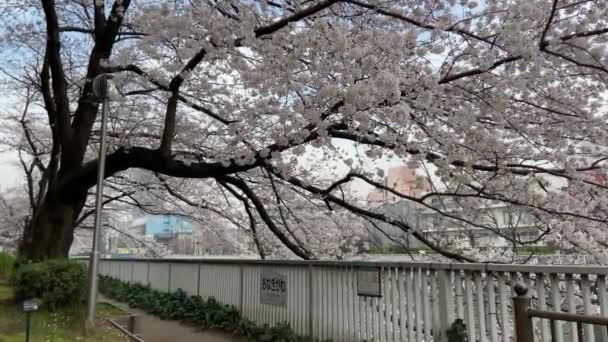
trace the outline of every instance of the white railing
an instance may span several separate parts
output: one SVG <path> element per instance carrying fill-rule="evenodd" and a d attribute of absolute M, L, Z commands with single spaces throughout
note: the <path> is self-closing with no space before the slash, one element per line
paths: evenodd
<path fill-rule="evenodd" d="M 103 259 L 100 266 L 100 273 L 129 282 L 138 282 L 163 291 L 173 291 L 180 288 L 192 295 L 211 296 L 226 304 L 235 305 L 245 317 L 262 324 L 274 324 L 286 321 L 300 334 L 337 341 L 447 341 L 447 330 L 457 317 L 466 323 L 469 340 L 482 342 L 513 341 L 512 287 L 517 282 L 527 283 L 532 299 L 532 308 L 608 316 L 608 297 L 606 291 L 606 279 L 608 268 L 592 266 L 561 266 L 437 263 L 420 263 L 304 261 L 212 260 Z M 261 304 L 260 293 L 262 271 L 279 274 L 286 279 L 286 305 Z M 557 322 L 555 342 L 608 342 L 607 330 L 586 326 L 584 341 L 578 341 L 573 325 Z M 375 269 L 380 272 L 381 297 L 358 296 L 357 271 Z M 535 320 L 536 341 L 550 341 L 549 321 Z"/>

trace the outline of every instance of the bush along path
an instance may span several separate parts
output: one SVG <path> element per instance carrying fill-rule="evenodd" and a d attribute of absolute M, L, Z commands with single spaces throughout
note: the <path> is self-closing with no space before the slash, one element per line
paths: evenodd
<path fill-rule="evenodd" d="M 158 291 L 140 284 L 131 284 L 106 276 L 100 276 L 99 289 L 102 294 L 117 301 L 126 303 L 131 307 L 139 308 L 150 314 L 158 316 L 163 319 L 178 320 L 204 328 L 213 328 L 237 334 L 246 337 L 248 341 L 289 342 L 310 342 L 319 341 L 309 337 L 297 335 L 291 328 L 288 323 L 280 323 L 272 327 L 266 324 L 261 326 L 250 320 L 242 317 L 237 309 L 233 306 L 226 305 L 219 302 L 212 297 L 205 299 L 199 296 L 189 296 L 180 289 L 170 293 Z"/>

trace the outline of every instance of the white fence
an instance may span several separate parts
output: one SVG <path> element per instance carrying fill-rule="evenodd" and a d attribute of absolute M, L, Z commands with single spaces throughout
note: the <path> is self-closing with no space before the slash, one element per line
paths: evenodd
<path fill-rule="evenodd" d="M 171 291 L 181 288 L 191 295 L 212 296 L 224 303 L 236 306 L 243 316 L 259 323 L 272 325 L 286 321 L 300 334 L 337 341 L 447 341 L 447 330 L 457 317 L 466 323 L 469 342 L 513 341 L 512 309 L 513 285 L 518 282 L 527 283 L 533 298 L 533 308 L 608 316 L 608 297 L 606 293 L 606 279 L 608 268 L 591 266 L 558 266 L 444 263 L 440 264 L 419 263 L 303 261 L 214 260 L 138 260 L 102 259 L 99 273 L 125 281 L 146 284 L 158 290 Z M 280 275 L 286 282 L 286 301 L 284 305 L 261 304 L 262 271 Z M 557 322 L 555 342 L 608 342 L 607 330 L 586 325 L 584 341 L 579 341 L 570 324 Z M 380 281 L 381 297 L 358 296 L 362 286 L 357 281 L 357 273 L 377 269 Z M 536 341 L 551 341 L 549 323 L 538 319 L 535 323 Z"/>

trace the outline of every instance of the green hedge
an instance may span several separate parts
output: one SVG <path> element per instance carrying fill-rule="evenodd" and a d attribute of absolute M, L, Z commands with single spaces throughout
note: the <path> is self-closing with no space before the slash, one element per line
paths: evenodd
<path fill-rule="evenodd" d="M 219 302 L 212 297 L 206 300 L 198 296 L 188 296 L 183 290 L 179 289 L 175 292 L 170 293 L 154 290 L 149 287 L 138 284 L 131 284 L 105 276 L 100 276 L 99 288 L 100 292 L 109 297 L 118 301 L 127 303 L 131 307 L 137 307 L 151 314 L 156 315 L 164 319 L 180 320 L 206 328 L 216 328 L 244 336 L 250 341 L 287 342 L 303 342 L 316 341 L 311 338 L 297 335 L 286 322 L 272 327 L 268 325 L 258 326 L 253 321 L 243 318 L 234 306 L 225 305 Z"/>
<path fill-rule="evenodd" d="M 466 325 L 462 319 L 459 318 L 454 321 L 449 329 L 448 328 L 447 334 L 448 338 L 448 342 L 466 342 L 468 341 Z"/>
<path fill-rule="evenodd" d="M 517 249 L 517 254 L 524 255 L 528 255 L 532 254 L 537 255 L 555 255 L 558 250 L 557 248 L 550 246 L 528 246 L 524 247 L 521 247 Z"/>
<path fill-rule="evenodd" d="M 12 272 L 14 265 L 15 259 L 12 255 L 2 252 L 0 252 L 0 279 L 9 279 L 12 273 Z"/>
<path fill-rule="evenodd" d="M 79 263 L 75 261 L 64 259 L 57 259 L 36 263 L 26 263 L 21 265 L 16 269 L 12 279 L 16 300 L 22 300 L 32 298 L 37 298 L 41 300 L 41 305 L 52 311 L 62 307 L 73 305 L 81 304 L 86 290 L 86 275 L 84 267 Z"/>
<path fill-rule="evenodd" d="M 373 247 L 368 250 L 367 253 L 372 254 L 418 254 L 422 253 L 431 254 L 435 252 L 428 247 L 412 248 L 407 248 L 402 246 L 396 245 L 388 245 L 390 246 L 377 247 Z"/>

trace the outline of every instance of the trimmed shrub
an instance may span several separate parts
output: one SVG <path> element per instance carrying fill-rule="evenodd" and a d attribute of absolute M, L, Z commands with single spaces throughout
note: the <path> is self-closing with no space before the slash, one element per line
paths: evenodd
<path fill-rule="evenodd" d="M 466 325 L 462 319 L 459 318 L 454 321 L 449 329 L 448 328 L 447 334 L 448 338 L 448 342 L 467 342 L 468 340 L 466 331 L 467 331 Z"/>
<path fill-rule="evenodd" d="M 5 279 L 9 279 L 12 273 L 13 267 L 14 267 L 15 259 L 12 255 L 2 252 L 0 252 L 0 279 L 4 278 Z"/>
<path fill-rule="evenodd" d="M 24 264 L 17 269 L 13 277 L 13 284 L 17 301 L 32 298 L 37 298 L 41 300 L 41 304 L 52 311 L 58 308 L 78 304 L 84 300 L 86 275 L 84 267 L 77 262 L 65 259 L 58 259 L 37 263 Z"/>

